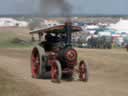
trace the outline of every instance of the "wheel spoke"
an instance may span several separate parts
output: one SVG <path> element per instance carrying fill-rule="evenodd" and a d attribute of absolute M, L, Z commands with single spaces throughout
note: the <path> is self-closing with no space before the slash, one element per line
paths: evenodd
<path fill-rule="evenodd" d="M 53 66 L 52 64 L 52 79 L 56 79 L 57 77 L 57 67 L 55 63 Z"/>
<path fill-rule="evenodd" d="M 38 55 L 34 56 L 36 55 L 32 54 L 32 60 L 31 58 L 32 62 L 32 67 L 31 65 L 32 75 L 35 79 L 39 73 L 40 63 Z"/>
<path fill-rule="evenodd" d="M 55 62 L 51 64 L 51 78 L 53 82 L 60 82 L 62 73 L 61 71 L 61 67 L 59 61 L 55 61 Z"/>

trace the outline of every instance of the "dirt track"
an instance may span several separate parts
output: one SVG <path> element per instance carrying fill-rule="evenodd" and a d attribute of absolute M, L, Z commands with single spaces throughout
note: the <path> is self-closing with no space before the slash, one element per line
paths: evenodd
<path fill-rule="evenodd" d="M 128 86 L 128 69 L 127 71 L 128 65 L 128 61 L 127 56 L 128 58 L 128 53 L 122 50 L 114 50 L 106 51 L 106 52 L 103 50 L 88 50 L 78 49 L 81 56 L 80 58 L 87 59 L 89 63 L 90 76 L 89 81 L 90 82 L 84 83 L 86 82 L 74 81 L 70 82 L 64 81 L 63 80 L 61 84 L 55 84 L 50 82 L 50 80 L 36 80 L 31 78 L 30 67 L 30 49 L 0 49 L 0 60 L 1 60 L 0 64 L 0 68 L 1 68 L 7 71 L 14 76 L 16 80 L 23 80 L 29 82 L 34 86 L 38 87 L 46 96 L 128 96 L 128 90 L 127 92 Z M 42 96 L 44 96 L 43 93 Z"/>

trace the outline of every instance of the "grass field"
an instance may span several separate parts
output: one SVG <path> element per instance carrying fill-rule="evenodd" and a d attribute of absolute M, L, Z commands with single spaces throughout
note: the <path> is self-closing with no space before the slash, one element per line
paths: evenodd
<path fill-rule="evenodd" d="M 30 42 L 31 40 L 31 36 L 29 34 L 29 30 L 25 28 L 21 29 L 22 28 L 0 28 L 0 48 L 15 48 L 30 47 L 31 46 L 31 42 L 29 45 L 29 43 L 23 44 L 20 42 L 16 42 L 16 39 L 26 42 Z"/>

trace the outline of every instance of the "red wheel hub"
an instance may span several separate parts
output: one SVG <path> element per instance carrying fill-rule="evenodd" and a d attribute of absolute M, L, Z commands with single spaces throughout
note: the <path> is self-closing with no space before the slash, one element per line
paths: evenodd
<path fill-rule="evenodd" d="M 73 49 L 69 50 L 65 53 L 65 55 L 67 60 L 72 61 L 76 60 L 77 56 L 77 52 Z"/>
<path fill-rule="evenodd" d="M 54 62 L 51 67 L 51 76 L 52 80 L 57 80 L 58 73 L 58 69 L 56 63 Z"/>

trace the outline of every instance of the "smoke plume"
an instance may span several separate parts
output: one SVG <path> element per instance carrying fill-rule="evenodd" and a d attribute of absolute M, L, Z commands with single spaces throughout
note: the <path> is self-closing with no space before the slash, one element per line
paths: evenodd
<path fill-rule="evenodd" d="M 61 16 L 66 17 L 70 17 L 72 12 L 72 7 L 69 3 L 68 1 L 64 0 L 40 0 L 40 11 L 43 16 L 46 17 L 50 15 L 54 15 L 52 14 L 56 15 L 56 13 L 58 17 L 58 15 Z"/>

